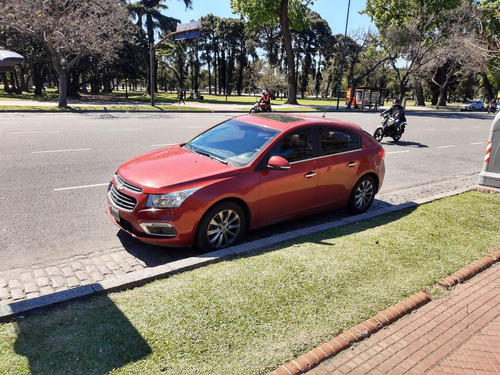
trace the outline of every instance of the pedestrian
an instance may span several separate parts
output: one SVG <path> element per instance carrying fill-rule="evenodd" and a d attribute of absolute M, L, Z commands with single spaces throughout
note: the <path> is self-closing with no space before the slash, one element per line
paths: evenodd
<path fill-rule="evenodd" d="M 184 93 L 182 89 L 179 89 L 178 93 L 178 97 L 179 101 L 178 104 L 182 103 L 180 102 L 182 101 L 185 105 L 184 97 Z"/>

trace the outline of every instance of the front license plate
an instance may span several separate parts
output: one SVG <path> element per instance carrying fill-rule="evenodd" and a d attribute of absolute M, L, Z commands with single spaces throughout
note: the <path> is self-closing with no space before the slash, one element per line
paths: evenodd
<path fill-rule="evenodd" d="M 117 221 L 115 222 L 120 222 L 120 218 L 119 211 L 115 208 L 113 206 L 109 206 L 110 210 L 110 213 L 112 217 Z"/>

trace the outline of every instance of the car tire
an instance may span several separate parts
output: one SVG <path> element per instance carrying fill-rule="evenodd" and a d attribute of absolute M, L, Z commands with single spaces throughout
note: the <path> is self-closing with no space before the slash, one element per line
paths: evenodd
<path fill-rule="evenodd" d="M 365 175 L 357 182 L 352 190 L 348 203 L 347 207 L 348 211 L 354 214 L 359 214 L 364 212 L 368 210 L 372 204 L 375 196 L 377 187 L 375 180 L 372 176 Z"/>
<path fill-rule="evenodd" d="M 205 251 L 213 251 L 225 248 L 236 244 L 244 234 L 246 230 L 246 216 L 244 211 L 241 206 L 234 202 L 227 201 L 216 204 L 209 209 L 202 218 L 197 229 L 196 240 L 196 245 L 201 249 Z"/>

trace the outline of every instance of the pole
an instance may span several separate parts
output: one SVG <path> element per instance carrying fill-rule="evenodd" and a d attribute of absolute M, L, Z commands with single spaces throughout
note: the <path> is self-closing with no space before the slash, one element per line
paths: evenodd
<path fill-rule="evenodd" d="M 341 87 L 343 73 L 343 69 L 345 57 L 346 39 L 347 35 L 348 25 L 350 6 L 351 0 L 349 0 L 348 5 L 346 20 L 346 22 L 345 31 L 343 44 L 341 61 L 340 74 L 338 86 L 337 108 L 337 111 L 339 108 L 339 103 L 340 99 Z"/>
<path fill-rule="evenodd" d="M 152 42 L 150 45 L 150 90 L 151 106 L 155 106 L 155 85 L 154 74 L 155 58 L 154 47 Z"/>

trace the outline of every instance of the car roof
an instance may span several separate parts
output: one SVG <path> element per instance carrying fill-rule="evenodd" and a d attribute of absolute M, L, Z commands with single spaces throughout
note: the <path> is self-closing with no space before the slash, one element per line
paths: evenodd
<path fill-rule="evenodd" d="M 236 118 L 237 120 L 268 127 L 282 131 L 292 128 L 308 125 L 329 125 L 340 126 L 345 128 L 349 128 L 353 130 L 362 130 L 361 127 L 355 124 L 335 119 L 330 119 L 319 117 L 301 115 L 293 114 L 293 115 L 276 112 L 272 113 L 263 113 L 240 116 Z"/>

